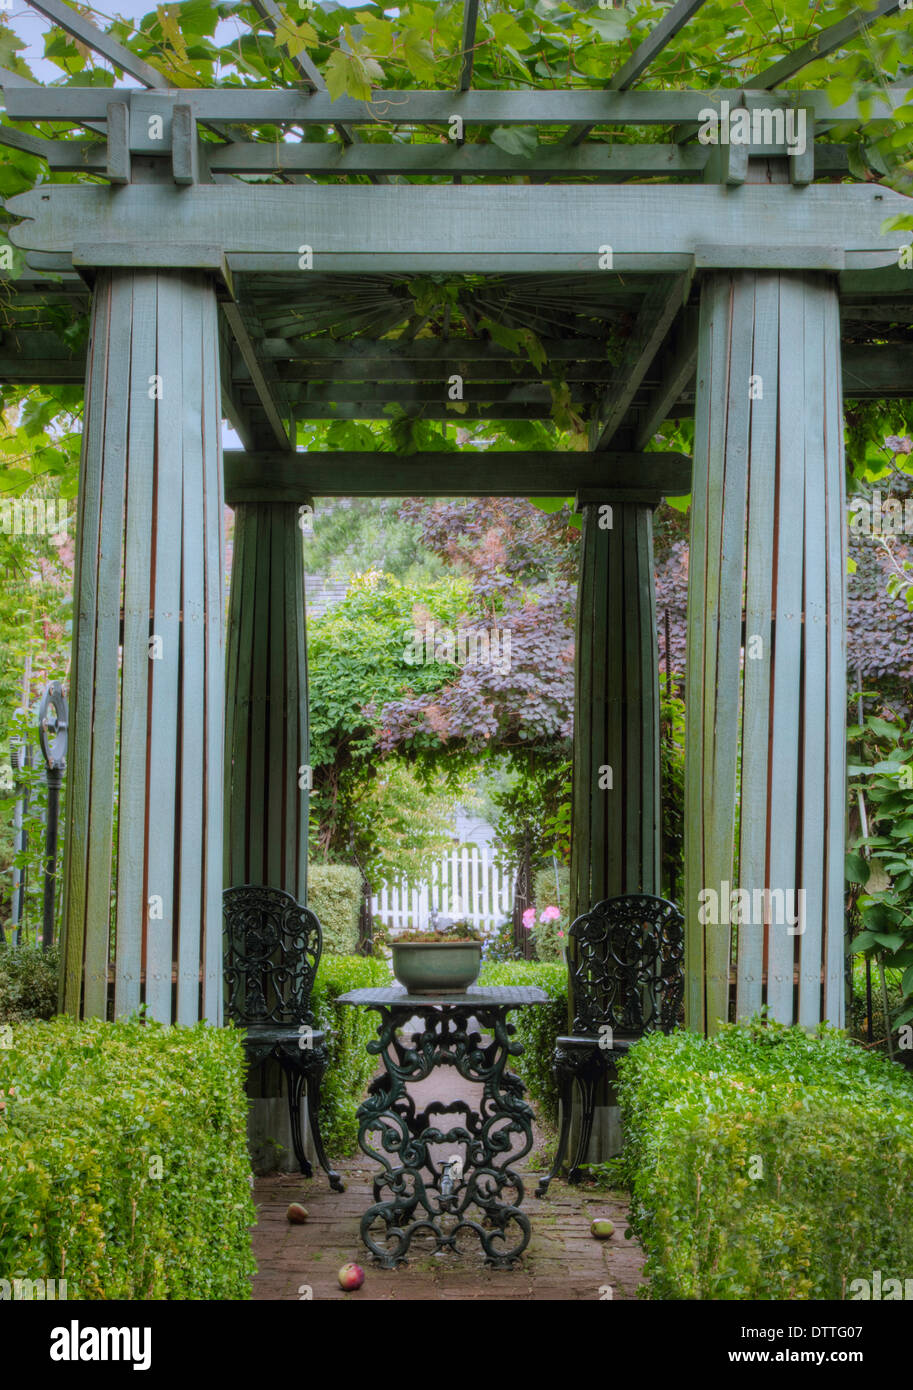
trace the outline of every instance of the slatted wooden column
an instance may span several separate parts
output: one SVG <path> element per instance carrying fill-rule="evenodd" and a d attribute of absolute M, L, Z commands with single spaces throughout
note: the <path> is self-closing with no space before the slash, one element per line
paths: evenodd
<path fill-rule="evenodd" d="M 843 889 L 845 770 L 845 501 L 838 300 L 834 281 L 825 275 L 736 272 L 711 274 L 702 287 L 689 580 L 685 850 L 687 1016 L 690 1027 L 711 1033 L 727 1015 L 731 961 L 730 904 L 750 919 L 737 926 L 737 1015 L 747 1018 L 765 1002 L 774 1018 L 787 1022 L 843 1024 Z M 804 932 L 797 916 L 799 889 L 805 893 Z M 730 896 L 743 888 L 752 896 L 746 904 Z"/>
<path fill-rule="evenodd" d="M 225 885 L 250 883 L 280 888 L 306 904 L 309 776 L 303 541 L 298 503 L 239 503 L 236 505 L 228 625 L 225 785 Z M 279 1063 L 272 1060 L 252 1070 L 247 1077 L 249 1147 L 255 1171 L 294 1170 L 293 1141 Z"/>
<path fill-rule="evenodd" d="M 598 501 L 579 499 L 583 513 L 577 633 L 571 880 L 572 909 L 577 915 L 607 897 L 627 892 L 660 893 L 659 739 L 659 687 L 652 540 L 652 511 L 659 498 L 608 492 Z"/>
<path fill-rule="evenodd" d="M 303 542 L 298 505 L 283 503 L 241 503 L 235 509 L 235 533 L 228 623 L 225 885 L 261 884 L 286 890 L 304 904 L 307 890 L 308 783 L 307 681 Z"/>
<path fill-rule="evenodd" d="M 222 477 L 216 295 L 202 272 L 100 271 L 93 300 L 79 501 L 72 680 L 73 710 L 65 856 L 62 1007 L 69 1013 L 105 1017 L 114 957 L 115 1013 L 124 1016 L 144 1002 L 151 1017 L 165 1021 L 221 1023 L 222 776 L 224 699 Z"/>

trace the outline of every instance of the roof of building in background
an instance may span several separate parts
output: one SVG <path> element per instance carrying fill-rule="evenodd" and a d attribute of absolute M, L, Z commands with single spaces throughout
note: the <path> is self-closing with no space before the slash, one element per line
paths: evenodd
<path fill-rule="evenodd" d="M 492 845 L 494 837 L 494 829 L 485 819 L 468 811 L 462 807 L 457 807 L 454 819 L 454 836 L 460 844 Z"/>
<path fill-rule="evenodd" d="M 323 576 L 307 573 L 305 577 L 306 611 L 308 620 L 320 617 L 343 601 L 349 588 L 350 579 L 329 579 Z"/>

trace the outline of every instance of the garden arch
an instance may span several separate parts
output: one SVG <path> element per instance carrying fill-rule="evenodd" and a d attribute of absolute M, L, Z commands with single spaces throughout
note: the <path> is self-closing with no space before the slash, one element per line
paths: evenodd
<path fill-rule="evenodd" d="M 847 182 L 848 148 L 820 139 L 837 122 L 858 122 L 907 98 L 903 87 L 833 106 L 823 90 L 780 91 L 808 63 L 846 42 L 872 14 L 835 23 L 741 90 L 639 90 L 636 85 L 702 2 L 678 0 L 603 90 L 472 90 L 475 0 L 466 1 L 462 77 L 457 91 L 375 91 L 370 101 L 331 97 L 306 51 L 295 57 L 301 88 L 167 88 L 160 73 L 58 0 L 35 6 L 140 83 L 137 88 L 43 87 L 0 73 L 8 121 L 0 138 L 68 175 L 6 200 L 26 266 L 10 274 L 0 369 L 5 381 L 87 383 L 78 525 L 71 762 L 64 871 L 65 1009 L 103 1016 L 111 983 L 118 1016 L 144 1003 L 156 1019 L 221 1022 L 221 895 L 224 881 L 261 880 L 304 896 L 306 885 L 306 672 L 299 508 L 332 495 L 574 495 L 583 513 L 572 878 L 578 909 L 614 892 L 658 890 L 658 689 L 651 547 L 651 510 L 662 495 L 692 494 L 688 631 L 685 902 L 688 1024 L 710 1032 L 725 1015 L 733 982 L 740 1017 L 762 1005 L 783 1021 L 843 1023 L 845 726 L 845 502 L 842 397 L 911 395 L 909 360 L 878 339 L 880 322 L 913 315 L 909 232 L 889 228 L 913 203 L 885 186 Z M 383 417 L 392 408 L 450 420 L 448 382 L 460 378 L 467 419 L 540 419 L 553 407 L 549 379 L 564 379 L 591 421 L 587 452 L 420 454 L 298 452 L 296 420 Z M 420 338 L 421 314 L 397 340 L 383 336 L 403 320 L 404 286 L 417 277 L 462 277 L 503 324 L 534 327 L 546 357 L 535 365 L 480 334 Z M 786 921 L 742 927 L 734 964 L 727 913 L 697 910 L 712 887 L 721 909 L 730 888 L 806 894 L 803 932 Z M 463 137 L 496 127 L 562 130 L 563 138 L 518 155 Z M 694 410 L 694 459 L 650 448 L 664 419 Z M 91 311 L 88 350 L 72 351 L 50 331 L 61 305 Z M 235 567 L 227 626 L 223 616 L 222 498 L 236 508 Z M 249 139 L 252 129 L 335 127 L 335 144 Z M 602 140 L 605 130 L 671 130 L 666 143 Z M 219 429 L 224 413 L 244 445 L 222 457 Z M 441 133 L 432 144 L 391 138 L 414 126 Z M 274 0 L 257 0 L 265 26 L 282 22 Z M 31 133 L 54 121 L 89 138 Z M 529 183 L 462 184 L 471 175 Z M 361 130 L 387 130 L 391 139 L 359 141 Z M 734 112 L 754 143 L 736 143 Z M 874 18 L 900 7 L 880 0 Z"/>

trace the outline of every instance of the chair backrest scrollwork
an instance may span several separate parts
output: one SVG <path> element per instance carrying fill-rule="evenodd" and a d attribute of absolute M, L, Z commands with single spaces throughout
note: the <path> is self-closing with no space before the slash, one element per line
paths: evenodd
<path fill-rule="evenodd" d="M 597 1035 L 607 1024 L 616 1036 L 635 1037 L 653 1030 L 671 1031 L 678 1021 L 684 994 L 684 919 L 678 908 L 668 900 L 633 893 L 604 900 L 575 920 L 569 929 L 573 1032 Z"/>
<path fill-rule="evenodd" d="M 227 888 L 223 893 L 225 1006 L 226 1016 L 245 1026 L 315 1024 L 309 1003 L 322 948 L 322 932 L 317 916 L 281 889 L 251 885 Z"/>

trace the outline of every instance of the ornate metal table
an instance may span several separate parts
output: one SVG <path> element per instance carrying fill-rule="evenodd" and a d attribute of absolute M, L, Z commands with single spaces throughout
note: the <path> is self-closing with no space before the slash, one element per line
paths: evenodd
<path fill-rule="evenodd" d="M 340 996 L 337 1002 L 375 1009 L 380 1014 L 378 1039 L 368 1044 L 368 1051 L 380 1055 L 385 1071 L 373 1081 L 358 1112 L 360 1148 L 382 1166 L 374 1181 L 374 1202 L 361 1219 L 361 1236 L 376 1263 L 390 1269 L 405 1261 L 411 1242 L 417 1235 L 430 1240 L 435 1251 L 456 1250 L 460 1231 L 469 1230 L 478 1235 L 487 1263 L 500 1269 L 512 1266 L 528 1245 L 531 1224 L 521 1209 L 525 1188 L 514 1166 L 532 1148 L 532 1110 L 523 1098 L 523 1083 L 506 1069 L 509 1057 L 521 1054 L 521 1045 L 510 1040 L 516 1028 L 506 1020 L 509 1010 L 548 1002 L 548 995 L 535 987 L 471 988 L 458 994 L 410 995 L 401 987 L 356 990 Z M 408 1083 L 425 1079 L 439 1066 L 453 1066 L 466 1080 L 483 1085 L 479 1111 L 463 1100 L 431 1103 L 418 1112 L 407 1088 Z M 430 1152 L 432 1145 L 459 1145 L 465 1153 L 440 1163 Z M 410 1046 L 396 1032 L 416 1016 L 421 1019 L 422 1031 L 412 1034 Z M 458 1116 L 456 1124 L 441 1124 L 440 1116 Z M 492 1036 L 488 1040 L 472 1025 L 473 1021 Z"/>

